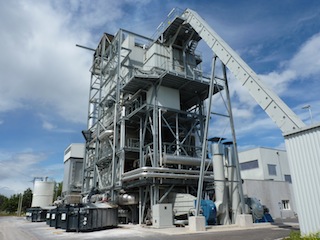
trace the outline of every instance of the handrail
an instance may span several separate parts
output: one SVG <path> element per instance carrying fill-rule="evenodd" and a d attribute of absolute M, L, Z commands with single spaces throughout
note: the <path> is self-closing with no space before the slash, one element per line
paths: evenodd
<path fill-rule="evenodd" d="M 157 28 L 156 32 L 153 34 L 151 38 L 155 40 L 161 35 L 164 31 L 173 21 L 176 17 L 181 17 L 184 11 L 184 10 L 177 8 L 173 8 L 169 13 L 167 16 L 167 18 L 162 22 L 161 22 Z"/>

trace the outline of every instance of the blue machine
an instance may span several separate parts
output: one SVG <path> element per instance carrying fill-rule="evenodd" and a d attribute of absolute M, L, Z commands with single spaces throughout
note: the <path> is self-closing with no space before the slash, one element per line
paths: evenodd
<path fill-rule="evenodd" d="M 274 221 L 272 217 L 269 213 L 266 213 L 264 214 L 262 219 L 259 219 L 254 222 L 258 223 L 269 222 L 274 222 Z"/>
<path fill-rule="evenodd" d="M 257 198 L 253 197 L 251 198 L 245 198 L 245 202 L 249 207 L 251 211 L 253 218 L 253 222 L 256 223 L 270 222 L 274 222 L 273 218 L 272 217 L 269 213 L 269 210 L 263 205 L 260 202 Z"/>
<path fill-rule="evenodd" d="M 206 225 L 215 225 L 216 223 L 216 207 L 213 201 L 211 200 L 201 200 L 201 207 L 202 213 L 205 218 L 206 222 Z M 195 207 L 196 205 L 196 199 L 195 201 Z"/>

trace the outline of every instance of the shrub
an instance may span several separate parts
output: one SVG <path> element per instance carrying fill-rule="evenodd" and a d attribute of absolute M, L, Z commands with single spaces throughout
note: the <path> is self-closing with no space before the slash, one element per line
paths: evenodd
<path fill-rule="evenodd" d="M 306 236 L 303 237 L 301 236 L 299 231 L 292 231 L 290 234 L 290 236 L 286 238 L 283 239 L 288 240 L 320 240 L 320 233 L 314 234 L 313 234 Z"/>

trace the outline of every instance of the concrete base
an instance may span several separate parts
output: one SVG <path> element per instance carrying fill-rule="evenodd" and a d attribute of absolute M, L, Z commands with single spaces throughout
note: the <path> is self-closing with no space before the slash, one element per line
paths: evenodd
<path fill-rule="evenodd" d="M 248 214 L 238 214 L 236 220 L 236 224 L 241 227 L 249 227 L 253 226 L 253 222 L 252 215 Z"/>
<path fill-rule="evenodd" d="M 204 231 L 206 230 L 205 223 L 205 217 L 203 216 L 191 216 L 188 218 L 189 222 L 189 230 L 192 231 L 198 232 L 199 231 Z"/>

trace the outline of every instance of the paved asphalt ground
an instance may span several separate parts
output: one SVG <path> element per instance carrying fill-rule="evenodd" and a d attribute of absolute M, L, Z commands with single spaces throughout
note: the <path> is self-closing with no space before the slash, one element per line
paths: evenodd
<path fill-rule="evenodd" d="M 283 221 L 279 221 L 272 225 L 270 224 L 254 224 L 254 227 L 250 228 L 241 228 L 234 226 L 229 227 L 223 226 L 213 226 L 209 228 L 204 232 L 191 233 L 188 229 L 188 227 L 184 228 L 153 229 L 148 227 L 143 227 L 136 225 L 121 225 L 117 228 L 85 233 L 67 232 L 63 230 L 50 227 L 43 222 L 30 222 L 21 217 L 0 217 L 0 240 L 30 240 L 65 239 L 78 239 L 76 240 L 89 239 L 138 240 L 170 240 L 235 240 L 278 240 L 289 235 L 292 230 L 299 230 L 297 219 L 287 219 Z"/>

